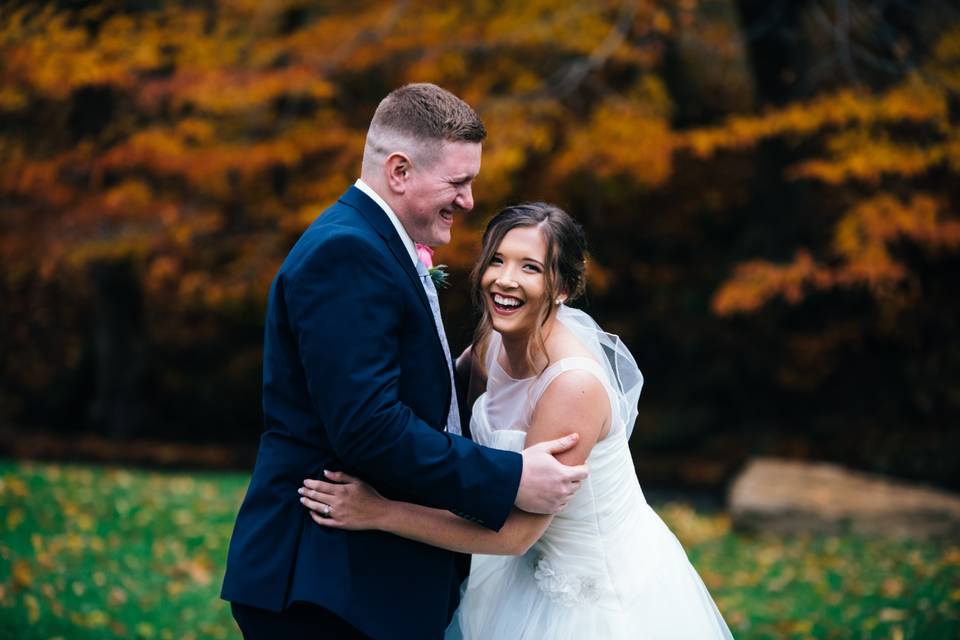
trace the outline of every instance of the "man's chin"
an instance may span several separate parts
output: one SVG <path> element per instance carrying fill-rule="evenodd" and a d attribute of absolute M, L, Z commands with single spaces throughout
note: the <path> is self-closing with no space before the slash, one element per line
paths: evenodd
<path fill-rule="evenodd" d="M 449 244 L 451 240 L 452 236 L 450 229 L 449 228 L 444 230 L 438 230 L 434 233 L 430 243 L 428 243 L 432 246 L 439 246 Z"/>

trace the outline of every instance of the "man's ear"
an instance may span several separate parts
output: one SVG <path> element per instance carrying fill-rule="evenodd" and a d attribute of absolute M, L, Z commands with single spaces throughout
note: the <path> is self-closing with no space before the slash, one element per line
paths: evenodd
<path fill-rule="evenodd" d="M 396 194 L 400 195 L 405 193 L 410 176 L 412 165 L 408 156 L 401 152 L 394 152 L 389 155 L 385 162 L 384 168 L 389 189 Z"/>

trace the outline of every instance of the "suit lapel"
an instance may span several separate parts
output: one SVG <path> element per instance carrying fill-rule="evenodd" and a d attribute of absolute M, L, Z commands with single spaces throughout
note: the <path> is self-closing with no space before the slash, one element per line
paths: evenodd
<path fill-rule="evenodd" d="M 424 287 L 408 252 L 394 226 L 380 206 L 360 190 L 352 186 L 340 197 L 340 202 L 360 212 L 368 223 L 384 240 L 403 270 L 408 276 L 434 328 L 443 369 L 447 369 L 448 365 L 444 346 L 429 303 Z M 455 391 L 451 388 L 447 395 L 446 406 L 444 410 L 444 415 L 448 414 L 452 395 Z M 449 380 L 448 374 L 443 379 Z"/>
<path fill-rule="evenodd" d="M 360 190 L 352 186 L 340 197 L 341 202 L 359 211 L 370 225 L 384 240 L 403 270 L 409 277 L 419 298 L 425 309 L 432 316 L 432 312 L 422 283 L 411 260 L 408 252 L 392 223 L 380 206 Z"/>

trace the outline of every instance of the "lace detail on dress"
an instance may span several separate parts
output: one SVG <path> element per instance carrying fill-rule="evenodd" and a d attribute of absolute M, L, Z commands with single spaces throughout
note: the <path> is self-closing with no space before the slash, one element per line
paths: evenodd
<path fill-rule="evenodd" d="M 599 599 L 598 577 L 586 575 L 572 575 L 563 573 L 557 570 L 544 555 L 538 555 L 534 561 L 535 579 L 540 590 L 547 594 L 550 599 L 560 604 L 571 606 L 578 604 L 595 602 Z"/>

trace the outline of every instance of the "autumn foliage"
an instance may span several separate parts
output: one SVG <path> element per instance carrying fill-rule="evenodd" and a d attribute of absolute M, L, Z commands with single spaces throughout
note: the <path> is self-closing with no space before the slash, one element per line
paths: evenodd
<path fill-rule="evenodd" d="M 5 301 L 0 413 L 15 424 L 90 424 L 123 435 L 151 429 L 171 436 L 256 433 L 262 305 L 274 272 L 299 233 L 356 178 L 366 123 L 380 98 L 401 83 L 427 80 L 449 88 L 477 107 L 489 128 L 474 219 L 458 226 L 453 244 L 439 254 L 458 282 L 444 297 L 452 336 L 462 344 L 470 330 L 465 278 L 476 252 L 481 223 L 502 204 L 535 198 L 557 202 L 585 224 L 592 244 L 590 310 L 631 345 L 650 381 L 637 434 L 651 447 L 698 447 L 735 465 L 746 451 L 723 442 L 730 432 L 772 431 L 770 447 L 852 458 L 861 464 L 944 479 L 953 468 L 935 453 L 950 441 L 945 425 L 960 412 L 960 355 L 948 326 L 959 314 L 952 293 L 960 236 L 956 210 L 960 169 L 960 20 L 946 2 L 908 15 L 884 14 L 866 0 L 848 3 L 857 19 L 847 30 L 824 2 L 762 3 L 728 0 L 469 3 L 218 0 L 213 2 L 4 3 L 0 10 L 0 285 Z M 898 466 L 876 451 L 856 450 L 868 433 L 905 434 L 919 424 L 927 435 L 910 462 Z M 805 64 L 765 73 L 764 62 L 785 42 L 804 43 Z M 889 436 L 882 450 L 898 451 L 903 437 Z M 904 36 L 881 45 L 877 35 L 899 30 Z"/>

